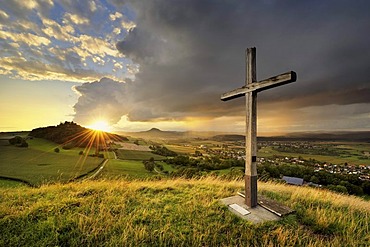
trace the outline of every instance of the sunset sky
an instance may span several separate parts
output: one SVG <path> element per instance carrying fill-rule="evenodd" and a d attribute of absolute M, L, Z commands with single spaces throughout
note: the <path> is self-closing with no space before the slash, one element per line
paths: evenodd
<path fill-rule="evenodd" d="M 28 130 L 72 120 L 84 126 L 92 125 L 97 121 L 106 121 L 113 131 L 127 131 L 146 130 L 154 127 L 166 130 L 187 130 L 243 132 L 245 123 L 244 98 L 226 102 L 220 100 L 221 94 L 244 85 L 245 77 L 245 48 L 257 47 L 257 79 L 260 80 L 293 70 L 298 74 L 297 82 L 262 92 L 258 95 L 258 130 L 260 134 L 306 131 L 370 130 L 370 1 L 292 1 L 266 0 L 262 1 L 172 0 L 135 1 L 105 0 L 100 1 L 50 0 L 5 0 L 0 4 L 0 131 Z"/>

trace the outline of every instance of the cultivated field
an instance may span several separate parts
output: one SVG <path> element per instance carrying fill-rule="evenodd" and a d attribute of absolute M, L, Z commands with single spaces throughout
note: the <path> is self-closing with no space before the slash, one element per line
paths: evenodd
<path fill-rule="evenodd" d="M 118 158 L 124 160 L 137 160 L 139 161 L 148 160 L 152 157 L 156 160 L 162 160 L 166 159 L 166 157 L 154 154 L 148 151 L 144 151 L 128 150 L 124 150 L 120 149 L 116 151 L 117 157 Z"/>
<path fill-rule="evenodd" d="M 151 149 L 146 145 L 139 145 L 132 143 L 119 142 L 115 142 L 115 144 L 119 147 L 118 149 L 126 150 L 143 151 L 149 151 L 150 153 Z"/>
<path fill-rule="evenodd" d="M 306 159 L 314 159 L 322 162 L 326 162 L 334 164 L 342 164 L 346 162 L 350 164 L 361 165 L 370 165 L 370 159 L 361 159 L 360 157 L 365 156 L 360 152 L 366 151 L 370 151 L 370 144 L 362 143 L 349 143 L 345 144 L 337 143 L 332 149 L 347 151 L 345 153 L 338 155 L 334 156 L 324 155 L 306 154 L 297 152 L 280 152 L 275 150 L 271 147 L 266 147 L 259 150 L 258 155 L 260 157 L 271 157 L 274 155 L 284 156 L 291 157 L 296 157 L 300 156 Z"/>

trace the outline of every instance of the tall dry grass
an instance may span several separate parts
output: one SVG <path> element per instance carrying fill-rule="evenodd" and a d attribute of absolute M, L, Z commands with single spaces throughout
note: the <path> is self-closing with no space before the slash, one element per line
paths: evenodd
<path fill-rule="evenodd" d="M 259 192 L 282 202 L 296 210 L 296 214 L 288 216 L 279 221 L 253 225 L 235 216 L 219 203 L 220 199 L 235 194 L 243 188 L 243 182 L 236 180 L 222 180 L 211 177 L 196 180 L 174 179 L 150 181 L 106 180 L 43 186 L 37 189 L 21 188 L 0 190 L 0 246 L 7 246 L 169 246 L 344 246 L 360 246 L 369 243 L 369 217 L 370 203 L 358 198 L 335 194 L 327 191 L 301 187 L 295 187 L 270 183 L 259 183 Z"/>

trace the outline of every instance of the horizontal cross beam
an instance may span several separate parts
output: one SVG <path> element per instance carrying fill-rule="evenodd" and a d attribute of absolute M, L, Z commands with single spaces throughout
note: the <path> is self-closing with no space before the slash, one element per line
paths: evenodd
<path fill-rule="evenodd" d="M 240 97 L 244 96 L 246 93 L 250 92 L 255 91 L 259 92 L 262 91 L 282 85 L 288 84 L 294 82 L 295 82 L 297 77 L 295 71 L 291 71 L 274 77 L 269 78 L 259 82 L 248 84 L 250 85 L 246 86 L 230 91 L 221 95 L 221 99 L 222 101 L 226 101 Z"/>

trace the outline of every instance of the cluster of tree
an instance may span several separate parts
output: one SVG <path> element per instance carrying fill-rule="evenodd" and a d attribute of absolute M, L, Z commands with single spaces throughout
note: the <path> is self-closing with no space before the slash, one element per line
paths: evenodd
<path fill-rule="evenodd" d="M 164 170 L 164 168 L 162 164 L 156 163 L 153 157 L 152 157 L 148 160 L 144 160 L 143 162 L 144 168 L 150 172 L 153 172 L 155 168 L 159 170 L 161 172 L 165 171 Z"/>
<path fill-rule="evenodd" d="M 91 144 L 91 138 L 95 138 L 95 141 L 103 142 L 108 139 L 120 141 L 127 141 L 128 139 L 124 137 L 114 134 L 103 132 L 104 138 L 97 138 L 92 134 L 92 130 L 87 129 L 73 122 L 67 121 L 56 126 L 51 126 L 33 129 L 30 133 L 29 136 L 46 139 L 59 144 L 65 143 L 65 145 L 61 148 L 65 149 L 69 149 L 77 146 L 80 147 L 85 147 Z M 105 143 L 99 143 L 104 146 L 105 146 Z"/>
<path fill-rule="evenodd" d="M 145 160 L 143 161 L 144 167 L 144 168 L 150 172 L 154 171 L 155 165 L 155 161 L 153 157 L 152 156 L 149 160 Z"/>
<path fill-rule="evenodd" d="M 12 145 L 19 147 L 28 147 L 28 144 L 25 139 L 19 136 L 16 136 L 14 137 L 10 139 L 9 138 L 9 143 Z"/>
<path fill-rule="evenodd" d="M 315 172 L 313 168 L 308 166 L 284 164 L 280 165 L 264 164 L 259 164 L 257 167 L 257 171 L 260 179 L 266 180 L 270 178 L 277 178 L 279 179 L 283 176 L 289 176 L 303 178 L 305 182 L 310 182 L 321 185 L 325 186 L 329 189 L 340 192 L 345 193 L 356 195 L 361 195 L 365 194 L 370 195 L 370 181 L 366 181 L 359 179 L 357 175 L 351 174 L 347 175 L 343 174 L 338 174 L 330 173 L 323 171 Z"/>
<path fill-rule="evenodd" d="M 164 146 L 156 145 L 152 145 L 148 147 L 152 150 L 152 153 L 157 154 L 162 156 L 171 157 L 176 157 L 178 154 L 175 152 L 171 150 L 170 150 Z"/>
<path fill-rule="evenodd" d="M 244 162 L 243 160 L 231 159 L 222 160 L 217 156 L 206 157 L 196 158 L 191 158 L 187 156 L 176 156 L 176 157 L 169 159 L 165 160 L 165 162 L 174 166 L 192 167 L 195 168 L 202 170 L 218 170 L 225 169 L 233 167 L 244 167 Z"/>

